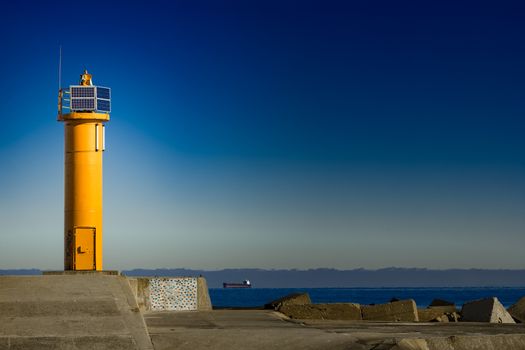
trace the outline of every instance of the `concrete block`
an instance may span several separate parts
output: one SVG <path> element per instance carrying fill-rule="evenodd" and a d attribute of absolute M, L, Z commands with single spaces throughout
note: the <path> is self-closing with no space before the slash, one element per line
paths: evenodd
<path fill-rule="evenodd" d="M 447 315 L 443 315 L 438 317 L 431 321 L 434 322 L 446 323 L 450 322 L 449 317 Z"/>
<path fill-rule="evenodd" d="M 418 318 L 420 322 L 430 322 L 435 320 L 445 315 L 445 313 L 442 309 L 436 308 L 428 308 L 424 309 L 418 309 Z"/>
<path fill-rule="evenodd" d="M 351 303 L 335 303 L 333 304 L 286 304 L 281 306 L 278 311 L 293 319 L 303 319 L 336 320 L 362 320 L 360 305 Z"/>
<path fill-rule="evenodd" d="M 479 322 L 502 323 L 515 323 L 511 315 L 506 310 L 496 297 L 474 300 L 464 304 L 461 311 L 462 321 Z"/>
<path fill-rule="evenodd" d="M 429 306 L 428 309 L 431 309 L 438 310 L 445 313 L 451 313 L 458 312 L 458 310 L 455 305 L 450 305 L 452 306 Z"/>
<path fill-rule="evenodd" d="M 525 297 L 523 297 L 520 299 L 508 309 L 508 311 L 513 318 L 521 323 L 525 323 Z"/>
<path fill-rule="evenodd" d="M 442 319 L 444 323 L 448 321 L 454 321 L 450 317 L 451 315 L 456 314 L 457 310 L 454 306 L 435 306 L 433 307 L 429 307 L 425 309 L 418 309 L 418 317 L 420 322 L 438 321 L 438 318 Z M 447 321 L 445 321 L 443 316 L 447 317 Z"/>
<path fill-rule="evenodd" d="M 454 306 L 455 308 L 455 304 L 452 302 L 441 299 L 433 299 L 431 303 L 430 302 L 429 307 L 437 307 L 450 306 Z"/>
<path fill-rule="evenodd" d="M 204 311 L 212 309 L 211 301 L 208 290 L 206 280 L 202 277 L 135 277 L 137 287 L 136 300 L 141 311 Z"/>
<path fill-rule="evenodd" d="M 400 301 L 384 304 L 361 306 L 362 316 L 363 320 L 386 321 L 391 321 L 414 322 L 419 320 L 417 307 L 415 301 L 411 299 L 408 300 Z"/>
<path fill-rule="evenodd" d="M 447 315 L 450 322 L 459 322 L 461 318 L 460 314 L 458 312 L 454 312 L 452 313 L 448 313 Z"/>
<path fill-rule="evenodd" d="M 308 293 L 293 293 L 272 301 L 264 305 L 265 309 L 269 309 L 278 310 L 283 306 L 288 305 L 298 305 L 311 304 L 311 300 Z"/>
<path fill-rule="evenodd" d="M 445 300 L 439 299 L 435 299 L 429 304 L 428 308 L 437 308 L 438 310 L 442 310 L 447 313 L 451 313 L 456 312 L 458 311 L 454 303 Z"/>

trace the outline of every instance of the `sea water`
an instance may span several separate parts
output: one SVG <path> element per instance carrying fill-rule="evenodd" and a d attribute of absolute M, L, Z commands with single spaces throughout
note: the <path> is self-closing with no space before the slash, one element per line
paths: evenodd
<path fill-rule="evenodd" d="M 525 287 L 519 288 L 475 288 L 470 288 L 264 288 L 234 289 L 212 288 L 209 291 L 213 307 L 257 307 L 276 299 L 292 293 L 308 292 L 313 303 L 340 303 L 351 302 L 361 304 L 376 304 L 385 303 L 395 298 L 400 300 L 409 299 L 414 299 L 418 307 L 426 307 L 434 299 L 442 299 L 453 302 L 460 307 L 464 302 L 494 296 L 507 308 L 525 295 Z"/>

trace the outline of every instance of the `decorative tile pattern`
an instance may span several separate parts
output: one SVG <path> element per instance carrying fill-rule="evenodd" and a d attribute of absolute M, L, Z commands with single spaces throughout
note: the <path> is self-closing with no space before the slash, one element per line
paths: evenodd
<path fill-rule="evenodd" d="M 175 310 L 179 311 L 186 310 L 197 310 L 197 278 L 193 277 L 179 277 L 177 278 L 152 278 L 149 280 L 150 300 L 151 310 L 155 311 L 170 310 Z"/>

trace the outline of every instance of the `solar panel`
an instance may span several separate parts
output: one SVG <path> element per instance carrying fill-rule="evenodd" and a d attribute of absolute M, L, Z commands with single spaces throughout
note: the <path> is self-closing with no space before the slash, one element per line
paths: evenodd
<path fill-rule="evenodd" d="M 111 89 L 106 87 L 88 86 L 74 85 L 76 86 L 70 86 L 70 94 L 71 98 L 70 103 L 70 109 L 73 111 L 93 111 L 105 113 L 109 113 L 111 110 L 111 103 L 110 99 L 111 95 Z"/>
<path fill-rule="evenodd" d="M 97 111 L 108 113 L 111 111 L 110 100 L 98 99 L 97 100 Z"/>
<path fill-rule="evenodd" d="M 95 87 L 93 86 L 71 86 L 70 90 L 71 92 L 71 96 L 72 98 L 91 97 L 95 97 Z"/>
<path fill-rule="evenodd" d="M 97 87 L 97 98 L 100 98 L 109 100 L 110 98 L 110 89 L 105 87 Z"/>
<path fill-rule="evenodd" d="M 93 99 L 84 98 L 78 99 L 80 98 L 74 99 L 72 97 L 71 102 L 71 110 L 86 111 L 90 111 L 95 109 L 95 100 Z"/>

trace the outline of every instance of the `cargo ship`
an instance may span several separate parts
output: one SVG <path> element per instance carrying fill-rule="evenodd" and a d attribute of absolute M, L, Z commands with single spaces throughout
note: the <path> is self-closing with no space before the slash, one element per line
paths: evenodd
<path fill-rule="evenodd" d="M 224 282 L 223 284 L 223 288 L 251 288 L 251 283 L 249 280 L 245 280 L 241 283 L 230 283 Z"/>

